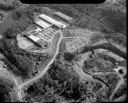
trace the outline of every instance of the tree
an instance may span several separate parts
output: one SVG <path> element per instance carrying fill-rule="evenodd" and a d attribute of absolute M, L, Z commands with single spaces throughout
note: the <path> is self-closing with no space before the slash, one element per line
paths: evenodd
<path fill-rule="evenodd" d="M 21 72 L 26 76 L 27 76 L 33 72 L 35 65 L 36 64 L 32 61 L 31 60 L 30 61 L 28 57 L 15 54 L 14 53 L 14 57 L 16 61 L 16 66 L 17 64 L 18 70 L 19 68 Z"/>
<path fill-rule="evenodd" d="M 64 59 L 68 61 L 72 61 L 74 58 L 76 56 L 70 53 L 65 53 L 64 55 Z"/>
<path fill-rule="evenodd" d="M 15 9 L 22 5 L 20 1 L 18 0 L 13 0 L 12 4 L 14 9 Z"/>

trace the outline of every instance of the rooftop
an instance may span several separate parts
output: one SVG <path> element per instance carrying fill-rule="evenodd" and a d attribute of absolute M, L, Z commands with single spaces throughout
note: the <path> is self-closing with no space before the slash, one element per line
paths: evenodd
<path fill-rule="evenodd" d="M 72 18 L 60 12 L 55 12 L 53 13 L 69 21 L 73 19 Z"/>
<path fill-rule="evenodd" d="M 51 26 L 52 25 L 40 19 L 38 19 L 35 23 L 40 26 L 44 28 L 43 29 L 47 28 Z"/>

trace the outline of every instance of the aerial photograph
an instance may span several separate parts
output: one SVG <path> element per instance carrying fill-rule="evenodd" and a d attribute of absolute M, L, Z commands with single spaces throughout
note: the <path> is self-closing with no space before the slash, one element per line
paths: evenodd
<path fill-rule="evenodd" d="M 74 3 L 68 4 L 64 3 L 58 4 L 46 4 L 42 3 L 38 4 L 33 4 L 23 3 L 19 0 L 0 0 L 0 102 L 9 102 L 40 103 L 98 103 L 125 102 L 127 99 L 127 55 L 126 40 L 127 36 L 126 27 L 126 0 L 107 0 L 103 3 L 91 4 L 87 3 L 83 4 L 79 3 L 75 4 Z"/>

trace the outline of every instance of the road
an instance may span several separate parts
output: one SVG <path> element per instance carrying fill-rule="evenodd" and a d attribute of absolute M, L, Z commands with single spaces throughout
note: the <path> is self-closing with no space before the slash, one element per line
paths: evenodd
<path fill-rule="evenodd" d="M 21 99 L 22 97 L 22 95 L 20 91 L 18 91 L 18 85 L 19 85 L 17 80 L 15 76 L 14 77 L 14 73 L 13 75 L 10 71 L 7 70 L 6 66 L 1 68 L 0 67 L 1 72 L 4 72 L 2 74 L 6 73 L 4 74 L 8 75 L 9 78 L 12 78 L 13 82 L 14 80 L 15 85 L 14 90 L 16 90 L 18 95 L 17 94 L 18 99 Z M 21 90 L 20 88 L 19 90 Z"/>
<path fill-rule="evenodd" d="M 59 47 L 63 37 L 62 33 L 60 33 L 60 38 L 58 42 L 56 52 L 53 58 L 52 59 L 41 73 L 33 78 L 27 81 L 26 81 L 23 83 L 19 85 L 18 86 L 18 96 L 20 100 L 22 100 L 22 96 L 21 98 L 22 94 L 22 91 L 23 87 L 30 85 L 37 80 L 44 76 L 45 74 L 49 69 L 49 67 L 54 61 L 59 52 Z"/>
<path fill-rule="evenodd" d="M 117 85 L 110 97 L 110 99 L 111 101 L 117 91 L 121 85 L 125 84 L 125 82 L 122 76 L 122 75 L 119 74 L 118 71 L 121 67 L 119 67 L 115 69 L 115 71 L 118 75 L 120 78 L 120 80 L 119 80 Z M 125 72 L 126 72 L 126 71 L 125 70 Z"/>
<path fill-rule="evenodd" d="M 23 101 L 23 92 L 22 92 L 24 87 L 27 86 L 31 85 L 32 83 L 43 77 L 50 68 L 49 68 L 52 63 L 53 63 L 56 58 L 57 54 L 58 56 L 59 51 L 59 47 L 62 40 L 63 39 L 67 38 L 65 37 L 63 37 L 63 35 L 61 31 L 60 31 L 59 35 L 60 34 L 59 42 L 58 40 L 56 51 L 55 54 L 51 60 L 43 70 L 42 70 L 40 74 L 36 75 L 35 77 L 28 80 L 20 84 L 19 85 L 17 81 L 14 76 L 13 79 L 16 85 L 16 88 L 15 88 L 17 92 L 17 96 L 20 101 Z M 89 78 L 89 79 L 92 78 L 91 76 L 87 75 L 85 76 Z M 113 97 L 114 93 L 113 95 L 110 97 Z M 117 88 L 118 90 L 118 87 Z M 116 89 L 115 90 L 116 92 Z"/>

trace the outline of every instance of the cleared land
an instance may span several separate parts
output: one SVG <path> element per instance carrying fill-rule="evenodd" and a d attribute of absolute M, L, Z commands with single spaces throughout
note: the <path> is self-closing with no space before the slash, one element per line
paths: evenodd
<path fill-rule="evenodd" d="M 59 34 L 62 32 L 59 31 L 57 32 L 55 33 L 57 34 L 55 34 L 53 39 L 51 43 L 51 45 L 49 45 L 46 49 L 44 48 L 37 48 L 34 43 L 33 43 L 25 37 L 21 36 L 20 34 L 18 35 L 17 36 L 18 45 L 20 48 L 30 52 L 37 53 L 47 53 L 51 55 L 53 55 L 55 50 L 56 50 L 58 41 L 60 37 Z"/>
<path fill-rule="evenodd" d="M 24 37 L 19 34 L 20 35 L 17 35 L 18 46 L 22 49 L 24 49 L 24 50 L 29 48 L 33 46 L 34 45 L 31 41 Z"/>

